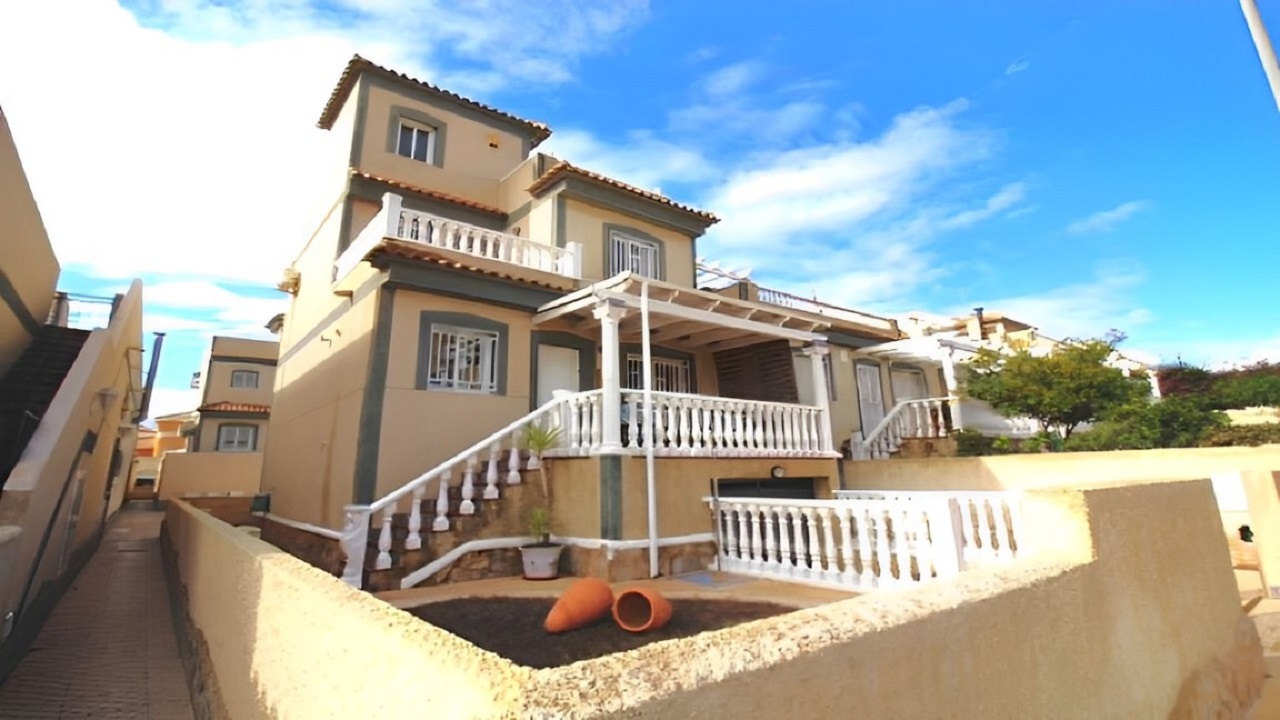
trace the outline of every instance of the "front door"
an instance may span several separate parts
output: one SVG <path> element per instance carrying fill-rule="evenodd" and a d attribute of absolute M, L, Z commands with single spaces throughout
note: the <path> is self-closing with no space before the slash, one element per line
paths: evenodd
<path fill-rule="evenodd" d="M 927 387 L 924 375 L 921 371 L 913 369 L 892 369 L 891 374 L 891 388 L 893 392 L 893 403 L 901 403 L 906 401 L 924 399 L 928 397 Z"/>
<path fill-rule="evenodd" d="M 545 344 L 538 344 L 537 402 L 539 406 L 551 401 L 556 390 L 575 392 L 581 391 L 579 370 L 580 354 L 577 349 Z"/>
<path fill-rule="evenodd" d="M 885 415 L 880 369 L 878 365 L 858 364 L 856 367 L 859 402 L 861 431 L 864 437 L 884 419 Z"/>

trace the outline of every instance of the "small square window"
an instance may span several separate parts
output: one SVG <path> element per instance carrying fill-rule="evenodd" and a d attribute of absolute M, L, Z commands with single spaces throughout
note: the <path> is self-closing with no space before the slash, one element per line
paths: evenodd
<path fill-rule="evenodd" d="M 431 330 L 431 342 L 428 359 L 427 384 L 428 389 L 436 389 L 483 393 L 494 393 L 498 391 L 498 363 L 499 334 L 494 332 L 438 325 L 432 325 Z"/>
<path fill-rule="evenodd" d="M 252 389 L 257 389 L 259 386 L 259 374 L 257 371 L 241 370 L 233 370 L 231 380 L 231 385 L 233 388 Z"/>
<path fill-rule="evenodd" d="M 250 425 L 220 425 L 218 431 L 217 452 L 256 452 L 256 442 L 258 427 Z"/>
<path fill-rule="evenodd" d="M 631 272 L 641 276 L 661 280 L 660 253 L 659 245 L 655 242 L 616 231 L 610 234 L 611 252 L 609 274 L 614 275 L 624 272 Z"/>
<path fill-rule="evenodd" d="M 396 154 L 422 162 L 430 163 L 434 162 L 434 151 L 436 133 L 435 129 L 430 127 L 402 122 L 400 128 Z"/>

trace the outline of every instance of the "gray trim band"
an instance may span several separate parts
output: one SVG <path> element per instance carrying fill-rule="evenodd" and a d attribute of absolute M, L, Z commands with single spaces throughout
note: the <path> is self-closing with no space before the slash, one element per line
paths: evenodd
<path fill-rule="evenodd" d="M 527 311 L 535 310 L 552 301 L 562 297 L 564 293 L 549 289 L 534 287 L 487 276 L 470 271 L 461 271 L 410 261 L 383 257 L 374 259 L 375 266 L 387 268 L 388 274 L 387 284 L 399 287 L 480 302 L 491 305 Z"/>
<path fill-rule="evenodd" d="M 381 427 L 387 384 L 392 322 L 394 311 L 395 287 L 385 287 L 379 295 L 377 311 L 360 414 L 353 482 L 353 503 L 368 504 L 375 499 L 379 458 Z"/>
<path fill-rule="evenodd" d="M 622 536 L 622 455 L 599 455 L 600 469 L 600 514 L 601 538 L 607 540 L 620 540 Z"/>
<path fill-rule="evenodd" d="M 211 356 L 210 363 L 218 362 L 252 364 L 264 365 L 274 367 L 278 364 L 276 359 L 271 359 L 237 356 Z"/>

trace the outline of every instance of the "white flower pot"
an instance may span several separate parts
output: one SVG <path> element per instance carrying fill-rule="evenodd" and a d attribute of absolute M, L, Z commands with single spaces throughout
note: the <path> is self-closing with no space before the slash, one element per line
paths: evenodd
<path fill-rule="evenodd" d="M 558 577 L 559 561 L 563 546 L 559 545 L 549 545 L 545 546 L 526 546 L 520 548 L 523 562 L 523 575 L 525 579 L 537 580 L 554 579 Z"/>

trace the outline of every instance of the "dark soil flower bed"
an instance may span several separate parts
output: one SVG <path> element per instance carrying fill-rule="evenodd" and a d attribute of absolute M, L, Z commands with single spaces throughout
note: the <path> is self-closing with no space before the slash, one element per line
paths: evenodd
<path fill-rule="evenodd" d="M 609 614 L 596 624 L 565 633 L 552 635 L 543 630 L 543 623 L 555 599 L 499 598 L 467 598 L 427 604 L 408 610 L 415 616 L 519 664 L 534 668 L 556 667 L 640 647 L 658 641 L 695 635 L 702 632 L 730 627 L 744 622 L 791 612 L 792 608 L 769 603 L 702 599 L 671 600 L 673 611 L 671 619 L 662 629 L 642 634 L 635 634 L 622 630 Z"/>

